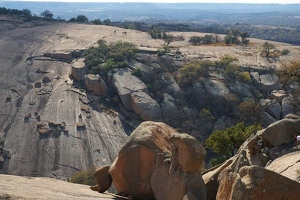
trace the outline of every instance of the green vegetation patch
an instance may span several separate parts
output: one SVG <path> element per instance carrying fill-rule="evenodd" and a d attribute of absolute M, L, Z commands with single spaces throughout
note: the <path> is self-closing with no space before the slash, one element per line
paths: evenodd
<path fill-rule="evenodd" d="M 95 168 L 89 168 L 91 169 L 76 172 L 73 176 L 70 181 L 73 183 L 81 184 L 90 185 L 90 186 L 95 185 L 97 184 L 95 179 L 93 175 L 94 171 L 95 173 Z"/>
<path fill-rule="evenodd" d="M 85 61 L 85 63 L 89 70 L 94 74 L 98 74 L 103 77 L 105 77 L 108 71 L 109 71 L 115 68 L 120 68 L 127 67 L 128 65 L 128 61 L 129 61 L 136 58 L 137 49 L 134 44 L 126 42 L 119 41 L 119 42 L 112 44 L 107 44 L 107 42 L 103 40 L 99 40 L 98 43 L 97 41 L 98 45 L 97 47 L 91 47 L 87 49 L 84 53 Z"/>
<path fill-rule="evenodd" d="M 211 159 L 211 165 L 216 165 L 221 163 L 233 156 L 238 149 L 250 135 L 255 133 L 256 131 L 261 129 L 261 126 L 257 127 L 254 125 L 249 126 L 245 126 L 244 123 L 237 123 L 237 124 L 224 130 L 218 130 L 212 133 L 209 137 L 205 142 L 206 148 L 212 149 L 217 155 L 216 158 Z"/>
<path fill-rule="evenodd" d="M 229 78 L 246 82 L 250 82 L 250 74 L 247 72 L 243 71 L 241 66 L 232 62 L 237 61 L 238 61 L 238 59 L 229 55 L 224 55 L 221 59 L 216 61 L 204 60 L 198 62 L 192 63 L 185 65 L 179 69 L 177 77 L 178 82 L 181 87 L 186 88 L 192 87 L 195 82 L 200 81 L 204 77 L 208 77 L 209 75 L 209 68 L 219 68 L 225 70 L 225 75 Z"/>

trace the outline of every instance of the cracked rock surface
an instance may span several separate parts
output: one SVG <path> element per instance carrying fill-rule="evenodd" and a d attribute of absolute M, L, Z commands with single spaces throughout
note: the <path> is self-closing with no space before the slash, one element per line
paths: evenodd
<path fill-rule="evenodd" d="M 85 93 L 74 87 L 74 82 L 69 76 L 71 68 L 71 63 L 48 59 L 26 59 L 32 57 L 42 55 L 47 52 L 62 50 L 73 50 L 86 48 L 97 41 L 96 36 L 88 37 L 72 32 L 72 26 L 65 23 L 42 24 L 38 27 L 31 24 L 16 24 L 1 22 L 0 27 L 0 71 L 1 75 L 0 82 L 0 128 L 1 146 L 9 156 L 0 159 L 0 173 L 17 175 L 55 177 L 65 180 L 69 179 L 75 172 L 97 166 L 111 164 L 121 147 L 126 142 L 128 131 L 124 127 L 118 115 L 111 112 L 105 112 L 96 105 L 100 97 Z M 40 82 L 40 87 L 35 87 L 36 82 Z M 42 81 L 46 75 L 48 81 Z M 86 109 L 81 109 L 84 104 Z M 81 34 L 92 34 L 83 32 Z"/>

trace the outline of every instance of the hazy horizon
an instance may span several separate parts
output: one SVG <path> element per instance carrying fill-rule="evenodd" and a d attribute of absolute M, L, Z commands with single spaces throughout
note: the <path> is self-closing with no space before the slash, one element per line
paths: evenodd
<path fill-rule="evenodd" d="M 21 1 L 42 2 L 87 2 L 85 3 L 92 2 L 107 3 L 112 2 L 126 3 L 128 2 L 145 3 L 234 3 L 253 4 L 300 4 L 300 0 L 250 0 L 190 0 L 186 1 L 180 0 L 166 0 L 162 2 L 159 0 L 86 0 L 88 1 L 82 0 L 18 0 Z M 19 1 L 17 0 L 3 0 L 6 1 Z"/>

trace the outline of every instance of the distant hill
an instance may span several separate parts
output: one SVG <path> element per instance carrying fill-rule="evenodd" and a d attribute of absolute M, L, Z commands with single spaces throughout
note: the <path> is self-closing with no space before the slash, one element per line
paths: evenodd
<path fill-rule="evenodd" d="M 275 25 L 300 25 L 300 20 L 296 17 L 300 11 L 300 4 L 288 4 L 284 5 L 280 4 L 226 4 L 196 3 L 176 3 L 170 4 L 148 3 L 98 3 L 66 2 L 35 2 L 13 1 L 0 2 L 0 7 L 19 9 L 30 9 L 32 13 L 38 15 L 46 9 L 52 11 L 55 17 L 59 17 L 67 20 L 80 14 L 86 15 L 91 20 L 98 18 L 103 19 L 108 19 L 115 21 L 149 21 L 153 20 L 158 21 L 163 21 L 167 20 L 174 21 L 189 21 L 209 19 L 219 22 L 234 22 L 232 23 L 242 22 L 256 24 Z M 287 18 L 290 20 L 281 20 Z"/>

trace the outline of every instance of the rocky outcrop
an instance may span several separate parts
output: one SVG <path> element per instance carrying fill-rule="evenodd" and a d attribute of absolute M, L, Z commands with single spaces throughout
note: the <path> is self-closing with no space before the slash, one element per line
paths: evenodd
<path fill-rule="evenodd" d="M 271 92 L 270 98 L 271 100 L 275 100 L 279 103 L 281 103 L 283 99 L 287 96 L 286 92 L 283 90 L 275 90 Z"/>
<path fill-rule="evenodd" d="M 246 166 L 239 169 L 237 173 L 233 173 L 228 169 L 223 171 L 219 178 L 220 178 L 220 184 L 216 199 L 218 200 L 229 199 L 236 200 L 249 199 L 264 199 L 268 200 L 279 199 L 288 199 L 295 200 L 299 198 L 300 192 L 300 184 L 292 180 L 281 175 L 263 168 L 255 166 Z"/>
<path fill-rule="evenodd" d="M 279 80 L 278 76 L 274 74 L 259 74 L 259 72 L 250 72 L 252 78 L 253 84 L 263 92 L 266 93 L 270 92 L 274 90 L 278 90 L 280 89 Z"/>
<path fill-rule="evenodd" d="M 71 61 L 73 57 L 73 52 L 69 51 L 71 52 L 63 51 L 54 51 L 56 52 L 49 53 L 45 53 L 44 55 L 45 57 L 49 57 L 53 59 L 61 60 L 66 61 Z"/>
<path fill-rule="evenodd" d="M 291 115 L 287 115 L 286 118 L 276 122 L 270 125 L 259 133 L 266 144 L 266 146 L 277 146 L 285 144 L 289 144 L 295 140 L 294 135 L 294 134 L 299 135 L 300 133 L 300 118 L 298 117 L 294 117 Z"/>
<path fill-rule="evenodd" d="M 147 94 L 147 93 L 141 91 L 139 92 L 135 92 L 131 93 L 131 107 L 132 107 L 134 112 L 143 120 L 148 121 L 146 120 L 157 121 L 161 121 L 162 119 L 161 109 L 158 103 Z"/>
<path fill-rule="evenodd" d="M 281 118 L 281 106 L 275 99 L 273 100 L 267 99 L 263 99 L 259 102 L 263 109 L 276 120 L 282 119 Z"/>
<path fill-rule="evenodd" d="M 173 96 L 176 101 L 179 102 L 183 102 L 183 94 L 184 94 L 177 83 L 172 75 L 173 74 L 167 73 L 163 73 L 159 74 L 159 81 L 161 85 L 161 92 L 163 93 L 167 93 L 172 96 Z"/>
<path fill-rule="evenodd" d="M 93 91 L 95 94 L 100 95 L 106 95 L 108 90 L 106 84 L 103 80 L 99 75 L 88 74 L 84 76 L 86 88 L 90 91 Z"/>
<path fill-rule="evenodd" d="M 118 94 L 125 108 L 130 111 L 133 111 L 131 104 L 131 93 L 138 91 L 148 92 L 148 89 L 146 85 L 140 79 L 135 76 L 132 75 L 130 70 L 127 68 L 119 68 L 121 69 L 116 69 L 110 72 L 109 75 L 111 80 L 111 84 Z"/>
<path fill-rule="evenodd" d="M 85 59 L 78 59 L 78 60 L 73 63 L 72 62 L 71 68 L 72 66 L 71 73 L 73 77 L 74 78 L 79 81 L 85 80 L 84 79 L 84 78 L 88 71 L 85 65 L 84 60 Z"/>
<path fill-rule="evenodd" d="M 164 94 L 163 95 L 163 100 L 161 104 L 162 113 L 163 121 L 174 126 L 176 123 L 178 126 L 178 122 L 180 121 L 180 113 L 176 105 L 174 98 L 170 95 L 166 93 Z"/>
<path fill-rule="evenodd" d="M 207 190 L 208 199 L 272 199 L 276 198 L 297 199 L 299 194 L 292 194 L 286 191 L 292 190 L 293 187 L 298 189 L 300 187 L 299 180 L 299 174 L 297 170 L 299 166 L 300 153 L 296 147 L 295 139 L 292 134 L 299 134 L 300 117 L 293 115 L 289 115 L 284 119 L 272 124 L 265 129 L 250 137 L 240 148 L 237 154 L 233 157 L 226 161 L 221 165 L 204 172 L 203 177 Z"/>
<path fill-rule="evenodd" d="M 163 123 L 147 121 L 143 123 L 133 131 L 129 139 L 120 151 L 118 156 L 109 169 L 109 173 L 118 192 L 122 192 L 129 195 L 134 198 L 151 199 L 163 200 L 167 199 L 182 200 L 186 196 L 193 196 L 197 199 L 206 199 L 206 191 L 201 174 L 201 167 L 205 154 L 205 150 L 195 138 L 186 134 L 180 134 L 173 128 Z M 98 185 L 103 184 L 99 180 Z"/>
<path fill-rule="evenodd" d="M 101 184 L 96 185 L 98 186 L 91 187 L 91 189 L 100 192 L 98 193 L 102 193 L 109 189 L 112 183 L 112 179 L 108 172 L 110 168 L 110 166 L 106 165 L 107 166 L 103 166 L 99 169 L 93 174 L 96 179 L 97 182 L 101 182 Z"/>
<path fill-rule="evenodd" d="M 230 91 L 234 94 L 241 99 L 246 98 L 253 98 L 253 93 L 252 95 L 250 85 L 247 84 L 243 82 L 239 82 L 235 81 L 236 82 L 229 82 L 227 85 Z"/>
<path fill-rule="evenodd" d="M 261 87 L 263 92 L 271 92 L 271 91 L 280 89 L 279 83 L 279 79 L 277 75 L 273 74 L 262 74 L 264 75 L 260 75 L 260 81 Z"/>
<path fill-rule="evenodd" d="M 212 107 L 214 107 L 215 112 L 217 112 L 213 115 L 219 115 L 221 116 L 225 114 L 226 112 L 226 101 L 225 97 L 231 93 L 224 82 L 225 81 L 219 80 L 209 79 L 205 79 L 203 82 L 204 86 L 206 91 L 207 99 L 210 103 Z"/>
<path fill-rule="evenodd" d="M 273 171 L 292 180 L 299 182 L 300 182 L 300 176 L 299 172 L 300 166 L 300 155 L 299 151 L 295 151 L 282 156 L 274 160 L 270 165 L 266 166 L 266 169 Z"/>
<path fill-rule="evenodd" d="M 156 68 L 151 66 L 140 63 L 140 62 L 133 61 L 129 63 L 129 67 L 134 71 L 138 71 L 139 70 L 141 74 L 140 73 L 141 77 L 140 78 L 146 83 L 151 83 L 154 79 L 155 74 L 156 76 L 156 71 L 159 71 Z"/>
<path fill-rule="evenodd" d="M 204 87 L 201 83 L 197 82 L 193 85 L 193 86 L 191 90 L 187 92 L 188 99 L 191 103 L 195 105 L 199 108 L 203 108 L 206 104 L 207 102 L 205 100 L 206 92 Z"/>
<path fill-rule="evenodd" d="M 289 114 L 292 114 L 293 112 L 293 108 L 291 104 L 291 97 L 289 96 L 285 97 L 284 97 L 281 104 L 282 106 L 282 116 L 283 118 Z"/>

